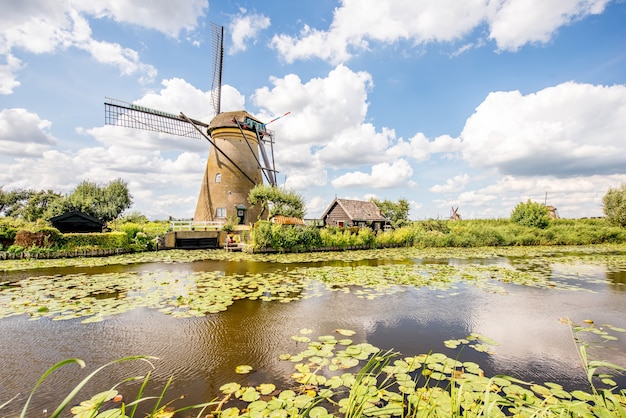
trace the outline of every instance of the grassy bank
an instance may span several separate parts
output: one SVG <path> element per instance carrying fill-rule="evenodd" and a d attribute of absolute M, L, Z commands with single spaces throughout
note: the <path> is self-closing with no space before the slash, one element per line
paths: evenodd
<path fill-rule="evenodd" d="M 283 226 L 260 220 L 255 224 L 247 244 L 253 250 L 270 250 L 284 253 L 313 251 L 321 249 L 345 250 L 355 248 L 413 247 L 424 248 L 457 248 L 499 246 L 521 246 L 582 245 L 626 243 L 626 228 L 611 225 L 604 219 L 553 219 L 544 228 L 524 226 L 506 219 L 493 220 L 433 220 L 415 221 L 406 226 L 386 231 L 373 231 L 368 228 L 353 227 L 349 228 L 302 226 Z M 155 250 L 157 239 L 170 229 L 169 222 L 126 222 L 110 223 L 111 233 L 61 234 L 58 230 L 44 225 L 32 224 L 2 219 L 0 223 L 0 250 L 11 254 L 42 255 L 57 252 L 61 254 L 79 251 L 104 250 L 147 251 Z"/>

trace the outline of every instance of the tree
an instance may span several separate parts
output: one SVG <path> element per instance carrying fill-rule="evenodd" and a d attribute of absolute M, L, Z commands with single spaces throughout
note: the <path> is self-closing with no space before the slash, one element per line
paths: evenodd
<path fill-rule="evenodd" d="M 50 207 L 54 205 L 59 200 L 63 199 L 62 195 L 51 190 L 43 191 L 44 190 L 37 192 L 32 192 L 21 214 L 25 220 L 33 222 L 39 219 L 46 219 L 45 215 Z"/>
<path fill-rule="evenodd" d="M 287 191 L 274 186 L 268 186 L 260 184 L 254 187 L 250 192 L 248 196 L 248 200 L 251 205 L 261 205 L 263 209 L 261 212 L 260 218 L 267 210 L 270 218 L 277 215 L 281 215 L 291 217 L 303 218 L 305 213 L 304 209 L 305 207 L 303 198 L 293 191 Z"/>
<path fill-rule="evenodd" d="M 603 208 L 602 208 L 608 222 L 615 225 L 626 227 L 626 182 L 618 188 L 610 188 L 604 196 L 603 199 Z"/>
<path fill-rule="evenodd" d="M 549 209 L 545 205 L 535 202 L 533 202 L 529 199 L 526 203 L 521 202 L 516 206 L 511 215 L 511 221 L 520 225 L 530 227 L 544 228 L 549 225 L 550 221 Z"/>
<path fill-rule="evenodd" d="M 103 186 L 101 186 L 94 182 L 86 181 L 81 182 L 68 196 L 55 202 L 51 205 L 47 214 L 50 217 L 62 214 L 68 211 L 79 211 L 107 222 L 115 219 L 132 205 L 132 197 L 128 189 L 126 182 L 120 179 L 116 179 Z"/>
<path fill-rule="evenodd" d="M 33 192 L 29 190 L 19 189 L 15 189 L 9 192 L 5 192 L 0 187 L 0 213 L 2 213 L 8 217 L 14 217 L 16 218 L 21 217 L 23 210 Z"/>
<path fill-rule="evenodd" d="M 410 206 L 407 200 L 403 199 L 399 199 L 397 203 L 387 200 L 381 201 L 373 198 L 369 199 L 380 209 L 382 215 L 389 220 L 393 228 L 398 228 L 409 224 L 409 212 Z"/>

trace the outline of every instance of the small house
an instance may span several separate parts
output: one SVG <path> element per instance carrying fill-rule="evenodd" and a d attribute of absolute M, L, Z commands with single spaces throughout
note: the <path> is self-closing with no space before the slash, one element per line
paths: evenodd
<path fill-rule="evenodd" d="M 58 229 L 62 233 L 79 233 L 102 232 L 105 227 L 105 222 L 99 219 L 78 211 L 72 211 L 50 218 L 49 220 L 52 224 L 54 228 Z"/>
<path fill-rule="evenodd" d="M 323 214 L 322 219 L 325 226 L 352 227 L 368 227 L 375 231 L 383 229 L 387 223 L 387 219 L 381 214 L 380 210 L 376 204 L 370 201 L 365 201 L 342 199 L 335 198 Z"/>

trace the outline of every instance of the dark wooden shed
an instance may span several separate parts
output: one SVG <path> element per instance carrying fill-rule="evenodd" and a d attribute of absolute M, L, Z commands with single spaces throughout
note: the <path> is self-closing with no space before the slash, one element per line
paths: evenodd
<path fill-rule="evenodd" d="M 105 227 L 105 222 L 101 220 L 78 211 L 72 211 L 50 218 L 49 220 L 56 229 L 63 233 L 79 233 L 102 232 Z"/>
<path fill-rule="evenodd" d="M 378 207 L 372 201 L 365 201 L 342 199 L 335 198 L 323 214 L 322 217 L 325 225 L 344 227 L 350 227 L 354 226 L 361 227 L 369 227 L 375 230 L 383 229 L 388 220 L 381 214 Z"/>

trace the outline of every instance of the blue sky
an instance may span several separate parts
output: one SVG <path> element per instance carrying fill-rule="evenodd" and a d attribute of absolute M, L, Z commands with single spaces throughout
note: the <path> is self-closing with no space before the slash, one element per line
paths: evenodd
<path fill-rule="evenodd" d="M 222 110 L 245 109 L 265 121 L 292 112 L 270 125 L 276 136 L 276 160 L 279 184 L 304 196 L 308 218 L 319 217 L 334 198 L 409 200 L 412 219 L 447 218 L 454 206 L 465 219 L 508 217 L 516 204 L 529 199 L 556 206 L 561 218 L 602 216 L 602 195 L 626 182 L 626 2 L 603 0 L 501 0 L 497 1 L 433 0 L 255 1 L 165 0 L 23 1 L 0 0 L 0 185 L 4 191 L 18 188 L 68 193 L 83 179 L 104 184 L 119 177 L 127 181 L 135 201 L 132 208 L 153 219 L 192 218 L 209 147 L 209 143 L 104 125 L 104 100 L 106 96 L 208 121 L 213 117 L 210 101 L 211 75 L 210 21 L 226 27 Z"/>

